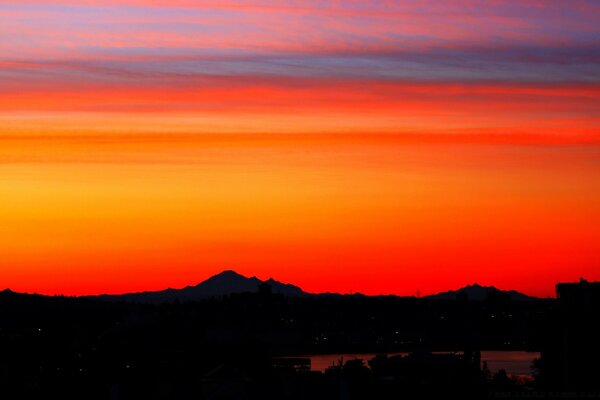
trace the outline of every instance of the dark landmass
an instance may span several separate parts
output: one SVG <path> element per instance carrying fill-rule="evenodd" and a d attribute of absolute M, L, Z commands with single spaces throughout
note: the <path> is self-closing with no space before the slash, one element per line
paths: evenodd
<path fill-rule="evenodd" d="M 492 297 L 508 297 L 512 301 L 531 301 L 539 298 L 532 297 L 513 290 L 504 291 L 491 286 L 481 286 L 477 284 L 473 284 L 457 290 L 444 292 L 425 297 L 434 300 L 458 300 L 465 297 L 472 301 L 483 301 Z"/>
<path fill-rule="evenodd" d="M 21 294 L 8 291 L 0 292 L 0 397 L 5 398 L 117 399 L 321 399 L 456 398 L 474 398 L 540 394 L 600 391 L 598 330 L 600 290 L 595 282 L 559 285 L 559 299 L 522 299 L 507 292 L 486 289 L 486 298 L 480 298 L 468 287 L 449 297 L 413 297 L 342 295 L 307 295 L 297 287 L 240 276 L 226 271 L 194 287 L 153 293 L 144 301 L 136 294 L 114 297 L 85 298 Z M 481 350 L 539 350 L 543 356 L 532 365 L 533 378 L 525 381 L 500 371 L 492 376 L 478 357 Z M 311 371 L 310 361 L 303 354 L 327 354 L 356 353 L 383 354 L 370 360 L 347 360 L 323 373 Z M 396 352 L 411 353 L 406 356 L 384 356 Z"/>
<path fill-rule="evenodd" d="M 282 295 L 286 297 L 335 297 L 343 295 L 335 293 L 323 293 L 315 294 L 306 292 L 297 286 L 280 282 L 271 278 L 263 281 L 255 277 L 246 277 L 231 270 L 226 270 L 194 286 L 190 286 L 180 289 L 168 289 L 160 291 L 149 292 L 131 293 L 116 295 L 86 296 L 90 298 L 97 298 L 108 301 L 124 301 L 136 303 L 148 303 L 153 304 L 168 303 L 177 300 L 183 302 L 196 301 L 211 298 L 221 298 L 225 296 L 247 292 L 258 292 L 261 285 L 268 285 L 272 293 Z M 425 297 L 434 300 L 453 300 L 466 298 L 471 301 L 483 301 L 491 297 L 507 297 L 514 301 L 530 301 L 538 299 L 512 290 L 505 291 L 492 287 L 485 287 L 475 284 L 453 291 L 449 291 Z M 346 296 L 362 297 L 366 295 L 358 293 Z M 395 296 L 370 296 L 374 297 L 397 297 Z"/>
<path fill-rule="evenodd" d="M 119 295 L 110 295 L 88 296 L 90 299 L 96 297 L 103 300 L 110 301 L 124 301 L 138 303 L 149 303 L 158 304 L 178 300 L 184 302 L 195 301 L 210 298 L 219 298 L 233 294 L 248 292 L 258 292 L 260 286 L 267 283 L 274 294 L 281 294 L 287 297 L 306 297 L 311 295 L 298 287 L 290 284 L 285 284 L 272 279 L 273 278 L 263 281 L 255 277 L 246 277 L 231 270 L 226 270 L 194 286 L 190 286 L 180 289 L 168 289 L 160 291 L 149 292 L 131 293 Z"/>

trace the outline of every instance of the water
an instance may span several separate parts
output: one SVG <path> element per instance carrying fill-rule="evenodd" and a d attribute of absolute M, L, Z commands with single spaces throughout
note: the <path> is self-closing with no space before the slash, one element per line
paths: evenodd
<path fill-rule="evenodd" d="M 525 376 L 531 376 L 531 366 L 534 359 L 540 357 L 540 353 L 536 352 L 518 351 L 481 351 L 481 358 L 482 364 L 485 360 L 492 374 L 496 373 L 499 369 L 505 369 L 508 375 Z M 314 371 L 325 371 L 328 367 L 338 364 L 341 358 L 345 361 L 358 358 L 364 360 L 365 364 L 371 359 L 375 357 L 376 353 L 348 353 L 344 354 L 328 354 L 310 355 L 300 356 L 311 360 L 311 369 Z M 400 355 L 405 356 L 409 353 L 388 353 L 387 356 Z"/>
<path fill-rule="evenodd" d="M 491 372 L 494 373 L 501 369 L 506 370 L 507 374 L 519 376 L 531 376 L 532 374 L 531 367 L 533 360 L 540 357 L 540 352 L 513 351 L 481 351 L 481 359 L 482 363 L 486 361 Z"/>

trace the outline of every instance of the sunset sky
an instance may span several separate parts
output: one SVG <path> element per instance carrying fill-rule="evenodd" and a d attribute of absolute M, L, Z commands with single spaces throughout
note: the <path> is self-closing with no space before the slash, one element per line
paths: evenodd
<path fill-rule="evenodd" d="M 557 281 L 600 280 L 600 3 L 596 0 L 323 1 L 61 0 L 0 1 L 0 289 L 70 295 L 127 292 L 193 285 L 225 269 L 296 284 L 307 291 L 376 294 L 423 295 L 476 283 L 552 297 Z"/>

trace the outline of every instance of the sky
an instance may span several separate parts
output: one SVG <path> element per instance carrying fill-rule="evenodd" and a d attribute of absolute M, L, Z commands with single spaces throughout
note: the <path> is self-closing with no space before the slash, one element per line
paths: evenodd
<path fill-rule="evenodd" d="M 311 292 L 424 295 L 476 283 L 517 290 L 535 296 L 553 296 L 558 281 L 600 280 L 600 3 L 593 0 L 330 1 L 54 0 L 0 1 L 0 285 L 17 291 L 74 295 L 156 290 L 195 284 L 224 269 L 294 283 Z"/>

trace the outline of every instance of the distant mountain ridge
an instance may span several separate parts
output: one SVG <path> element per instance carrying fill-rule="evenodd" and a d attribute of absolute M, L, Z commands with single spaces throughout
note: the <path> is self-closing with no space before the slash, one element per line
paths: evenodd
<path fill-rule="evenodd" d="M 184 302 L 195 301 L 212 298 L 221 298 L 229 295 L 243 293 L 257 293 L 262 285 L 268 286 L 271 293 L 282 295 L 286 297 L 300 297 L 304 298 L 315 297 L 388 297 L 383 295 L 369 296 L 358 293 L 346 295 L 332 292 L 314 294 L 303 291 L 300 287 L 287 283 L 283 283 L 272 278 L 263 281 L 254 276 L 246 277 L 232 270 L 226 270 L 205 280 L 194 286 L 189 286 L 179 289 L 170 288 L 163 290 L 110 295 L 106 294 L 94 296 L 80 296 L 84 298 L 111 301 L 121 301 L 135 303 L 144 303 L 153 304 L 168 303 L 178 300 Z M 445 300 L 449 301 L 463 299 L 471 301 L 484 301 L 490 298 L 507 299 L 514 301 L 528 301 L 540 299 L 512 290 L 501 290 L 491 286 L 481 286 L 475 283 L 456 290 L 452 290 L 422 297 L 426 300 Z M 9 289 L 0 292 L 3 295 L 18 295 Z M 392 295 L 392 297 L 401 297 Z"/>
<path fill-rule="evenodd" d="M 177 299 L 181 301 L 194 301 L 211 298 L 215 298 L 227 296 L 233 294 L 249 292 L 258 292 L 260 286 L 264 284 L 268 284 L 272 293 L 284 295 L 286 297 L 303 297 L 312 296 L 295 285 L 283 283 L 270 278 L 267 280 L 263 281 L 254 276 L 250 277 L 246 277 L 232 270 L 226 270 L 194 286 L 190 286 L 180 289 L 169 289 L 158 291 L 153 291 L 112 295 L 86 296 L 89 298 L 95 298 L 112 301 L 125 301 L 139 303 L 158 303 L 171 302 Z"/>
<path fill-rule="evenodd" d="M 464 287 L 457 290 L 444 292 L 424 297 L 424 298 L 432 300 L 456 300 L 462 298 L 467 299 L 470 301 L 483 301 L 492 297 L 498 298 L 503 297 L 510 299 L 512 301 L 525 301 L 536 300 L 537 298 L 525 295 L 525 294 L 512 290 L 505 291 L 492 286 L 481 286 L 476 283 L 475 284 Z"/>

